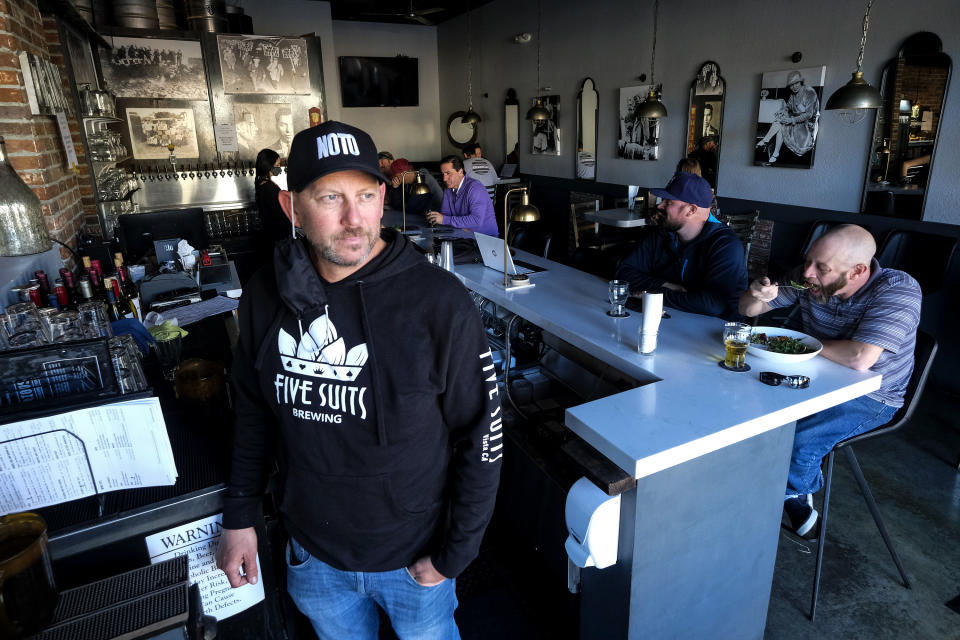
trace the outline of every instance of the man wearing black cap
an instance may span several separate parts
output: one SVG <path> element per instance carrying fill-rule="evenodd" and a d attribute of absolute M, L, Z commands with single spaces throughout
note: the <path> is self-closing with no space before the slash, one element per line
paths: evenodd
<path fill-rule="evenodd" d="M 702 177 L 687 173 L 677 173 L 664 189 L 653 189 L 650 193 L 663 199 L 658 207 L 662 217 L 661 230 L 645 235 L 636 248 L 620 265 L 615 277 L 630 282 L 631 295 L 639 296 L 643 291 L 663 291 L 665 304 L 680 310 L 730 319 L 739 318 L 738 305 L 740 293 L 745 289 L 748 281 L 743 244 L 732 230 L 710 217 L 712 194 L 709 184 Z"/>
<path fill-rule="evenodd" d="M 281 207 L 305 237 L 278 242 L 273 264 L 258 272 L 245 287 L 239 310 L 241 330 L 233 368 L 237 399 L 233 462 L 217 560 L 234 588 L 257 581 L 255 525 L 269 472 L 277 461 L 281 479 L 280 514 L 291 539 L 286 553 L 288 593 L 322 638 L 377 638 L 380 606 L 399 637 L 458 638 L 454 579 L 476 555 L 495 502 L 502 446 L 501 415 L 493 362 L 481 323 L 469 294 L 454 276 L 429 264 L 401 234 L 380 227 L 385 186 L 374 143 L 363 130 L 331 120 L 301 132 L 293 139 L 288 168 L 289 191 L 280 192 Z"/>

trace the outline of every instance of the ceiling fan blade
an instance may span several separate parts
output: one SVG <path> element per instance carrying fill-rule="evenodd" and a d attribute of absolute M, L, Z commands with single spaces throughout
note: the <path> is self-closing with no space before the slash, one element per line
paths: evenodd
<path fill-rule="evenodd" d="M 419 15 L 415 15 L 412 19 L 421 24 L 429 26 L 433 26 L 434 24 L 429 20 Z"/>
<path fill-rule="evenodd" d="M 414 13 L 421 16 L 437 13 L 444 11 L 444 9 L 440 7 L 434 7 L 432 8 L 424 9 L 415 11 Z"/>

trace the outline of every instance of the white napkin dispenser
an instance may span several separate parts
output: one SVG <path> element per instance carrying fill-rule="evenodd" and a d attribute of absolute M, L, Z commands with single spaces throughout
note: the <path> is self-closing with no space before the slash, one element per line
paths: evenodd
<path fill-rule="evenodd" d="M 571 562 L 581 568 L 590 567 L 605 568 L 617 563 L 620 509 L 620 495 L 610 497 L 585 477 L 576 481 L 568 493 L 565 508 L 565 518 L 569 534 L 565 543 L 565 547 Z"/>

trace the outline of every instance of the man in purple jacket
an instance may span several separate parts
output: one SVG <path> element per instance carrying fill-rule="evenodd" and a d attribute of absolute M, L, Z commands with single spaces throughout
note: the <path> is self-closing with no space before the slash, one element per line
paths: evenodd
<path fill-rule="evenodd" d="M 448 188 L 444 193 L 440 212 L 430 211 L 425 215 L 431 224 L 444 224 L 470 231 L 478 232 L 497 237 L 499 234 L 492 202 L 484 186 L 477 180 L 465 175 L 462 159 L 454 155 L 443 157 L 440 166 L 443 179 Z"/>

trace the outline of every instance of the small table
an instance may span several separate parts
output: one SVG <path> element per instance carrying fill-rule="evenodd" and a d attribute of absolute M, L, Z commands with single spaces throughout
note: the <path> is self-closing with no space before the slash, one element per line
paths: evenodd
<path fill-rule="evenodd" d="M 643 215 L 634 210 L 623 208 L 614 208 L 584 213 L 584 218 L 589 221 L 609 226 L 624 228 L 640 227 L 646 225 L 646 221 Z"/>

